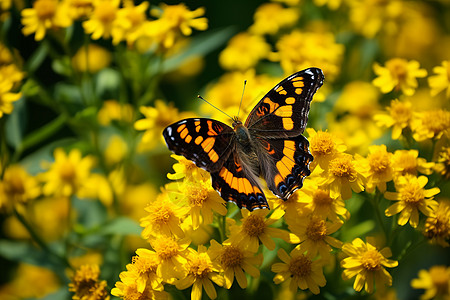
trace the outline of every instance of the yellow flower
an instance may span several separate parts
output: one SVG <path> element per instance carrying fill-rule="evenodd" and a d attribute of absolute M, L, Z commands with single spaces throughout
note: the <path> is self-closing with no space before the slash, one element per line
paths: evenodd
<path fill-rule="evenodd" d="M 230 39 L 226 48 L 220 53 L 219 60 L 220 65 L 225 69 L 230 70 L 239 70 L 244 71 L 254 67 L 262 59 L 266 58 L 270 52 L 270 47 L 261 36 L 255 35 L 244 32 L 236 35 Z"/>
<path fill-rule="evenodd" d="M 160 291 L 163 290 L 162 278 L 157 276 L 157 269 L 160 262 L 159 258 L 155 252 L 144 248 L 140 248 L 136 250 L 136 255 L 132 259 L 132 264 L 128 264 L 126 267 L 128 272 L 134 274 L 136 278 L 137 290 L 138 292 L 143 293 L 148 285 L 152 289 Z"/>
<path fill-rule="evenodd" d="M 211 261 L 211 259 L 204 246 L 199 245 L 198 252 L 190 248 L 187 257 L 187 262 L 184 264 L 185 274 L 183 278 L 175 282 L 176 289 L 185 289 L 192 285 L 191 299 L 196 300 L 202 299 L 202 291 L 204 288 L 209 298 L 214 299 L 217 297 L 217 293 L 212 282 L 216 283 L 219 286 L 223 286 L 223 277 L 217 274 L 219 270 L 217 265 Z"/>
<path fill-rule="evenodd" d="M 352 81 L 344 86 L 342 92 L 336 102 L 334 106 L 333 110 L 340 114 L 347 113 L 358 116 L 359 118 L 364 120 L 371 119 L 374 112 L 379 109 L 379 93 L 378 89 L 371 84 L 367 82 L 361 81 Z"/>
<path fill-rule="evenodd" d="M 289 229 L 300 238 L 301 247 L 313 257 L 319 254 L 322 259 L 331 259 L 330 251 L 334 250 L 330 247 L 339 248 L 342 246 L 342 242 L 330 236 L 330 235 L 334 233 L 342 226 L 343 222 L 339 220 L 333 223 L 326 221 L 319 216 L 315 215 L 312 215 L 306 218 L 298 218 L 293 222 L 289 222 Z"/>
<path fill-rule="evenodd" d="M 111 291 L 111 295 L 124 299 L 144 299 L 161 300 L 165 300 L 169 299 L 168 294 L 164 291 L 155 290 L 148 286 L 141 292 L 138 289 L 138 285 L 137 278 L 135 273 L 126 271 L 119 274 L 120 280 L 115 283 L 115 287 Z"/>
<path fill-rule="evenodd" d="M 307 128 L 306 131 L 308 133 L 310 146 L 310 151 L 314 158 L 313 162 L 310 165 L 311 170 L 314 170 L 317 165 L 319 165 L 321 169 L 327 169 L 330 161 L 332 159 L 339 153 L 344 152 L 347 148 L 340 139 L 336 137 L 327 131 L 322 131 L 320 130 L 316 132 L 313 128 Z"/>
<path fill-rule="evenodd" d="M 438 244 L 444 247 L 449 247 L 450 233 L 450 204 L 448 200 L 444 200 L 439 202 L 439 206 L 434 210 L 434 215 L 430 216 L 426 219 L 425 226 L 423 232 L 425 236 L 430 242 Z"/>
<path fill-rule="evenodd" d="M 297 21 L 299 17 L 300 13 L 298 9 L 292 8 L 284 8 L 281 4 L 277 3 L 264 3 L 259 6 L 256 10 L 254 16 L 254 24 L 248 29 L 251 33 L 259 35 L 268 34 L 272 35 L 277 33 L 281 29 L 287 27 L 293 26 Z"/>
<path fill-rule="evenodd" d="M 391 101 L 390 105 L 387 109 L 388 114 L 383 113 L 375 115 L 374 118 L 378 126 L 385 127 L 389 128 L 392 127 L 392 139 L 397 139 L 401 136 L 404 129 L 410 127 L 413 117 L 412 104 L 409 102 L 403 102 L 396 99 Z"/>
<path fill-rule="evenodd" d="M 411 125 L 411 129 L 414 131 L 413 138 L 417 141 L 422 141 L 432 139 L 440 139 L 444 134 L 448 136 L 450 129 L 450 111 L 440 109 L 440 110 L 427 111 L 418 113 L 416 113 Z"/>
<path fill-rule="evenodd" d="M 128 123 L 132 122 L 134 113 L 133 108 L 130 104 L 126 103 L 120 103 L 115 100 L 107 100 L 103 102 L 103 106 L 100 109 L 97 116 L 98 121 L 101 125 L 106 126 L 110 125 L 114 121 Z"/>
<path fill-rule="evenodd" d="M 72 59 L 72 64 L 75 70 L 82 72 L 96 73 L 110 65 L 112 56 L 110 52 L 104 48 L 92 43 L 88 43 L 87 47 L 83 46 L 76 52 Z"/>
<path fill-rule="evenodd" d="M 107 284 L 105 280 L 99 281 L 100 270 L 98 265 L 82 265 L 76 272 L 73 278 L 71 283 L 69 283 L 69 291 L 76 293 L 71 298 L 75 300 L 80 300 L 88 298 L 91 300 L 109 300 L 110 298 L 109 294 L 107 290 Z"/>
<path fill-rule="evenodd" d="M 413 176 L 406 176 L 404 177 L 400 177 L 395 183 L 396 192 L 385 192 L 384 197 L 389 200 L 398 201 L 386 209 L 385 214 L 389 217 L 399 213 L 398 224 L 402 226 L 409 222 L 412 227 L 416 228 L 419 222 L 419 215 L 418 211 L 420 210 L 424 215 L 429 216 L 433 214 L 433 209 L 437 208 L 438 204 L 433 198 L 433 196 L 439 193 L 440 189 L 436 187 L 429 189 L 423 189 L 428 182 L 428 178 L 424 176 L 417 177 Z"/>
<path fill-rule="evenodd" d="M 69 13 L 72 19 L 76 20 L 87 17 L 92 13 L 93 9 L 93 2 L 96 0 L 62 0 L 66 2 L 69 7 Z"/>
<path fill-rule="evenodd" d="M 161 100 L 155 100 L 155 107 L 149 107 L 141 106 L 140 111 L 144 116 L 146 118 L 135 121 L 134 128 L 137 130 L 145 130 L 142 139 L 140 147 L 142 147 L 145 149 L 150 149 L 154 147 L 159 143 L 161 143 L 164 141 L 161 133 L 164 128 L 180 119 L 184 118 L 189 115 L 185 113 L 179 113 L 177 108 L 172 104 L 167 105 Z"/>
<path fill-rule="evenodd" d="M 18 100 L 19 100 L 22 95 L 21 93 L 12 93 L 11 91 L 13 88 L 14 83 L 8 79 L 2 74 L 0 74 L 0 118 L 2 118 L 4 114 L 9 114 L 13 111 L 14 107 L 12 103 Z"/>
<path fill-rule="evenodd" d="M 78 192 L 78 191 L 89 177 L 91 175 L 90 171 L 94 164 L 94 157 L 88 156 L 82 158 L 80 150 L 76 149 L 71 150 L 67 156 L 62 148 L 57 148 L 54 152 L 55 161 L 51 164 L 47 162 L 42 167 L 49 170 L 38 175 L 40 179 L 44 182 L 43 191 L 44 195 L 69 196 L 73 195 Z"/>
<path fill-rule="evenodd" d="M 243 289 L 247 288 L 247 279 L 244 273 L 246 273 L 255 278 L 260 277 L 260 272 L 257 267 L 261 265 L 263 259 L 262 254 L 255 255 L 254 253 L 243 248 L 243 247 L 224 242 L 223 246 L 214 240 L 211 240 L 209 249 L 208 250 L 212 261 L 217 261 L 222 268 L 224 273 L 224 288 L 230 289 L 233 283 L 235 277 L 240 287 Z"/>
<path fill-rule="evenodd" d="M 386 183 L 393 179 L 394 172 L 392 160 L 393 154 L 387 151 L 386 145 L 374 145 L 369 147 L 369 154 L 366 159 L 362 158 L 363 157 L 357 155 L 357 159 L 360 163 L 368 165 L 368 170 L 366 174 L 366 191 L 370 193 L 374 191 L 376 186 L 380 192 L 386 192 Z"/>
<path fill-rule="evenodd" d="M 289 288 L 293 293 L 297 293 L 298 288 L 304 290 L 309 289 L 312 293 L 316 295 L 320 293 L 319 287 L 324 287 L 326 283 L 322 268 L 324 263 L 320 260 L 314 260 L 309 251 L 305 253 L 304 249 L 296 247 L 288 255 L 284 249 L 279 249 L 277 253 L 282 262 L 273 264 L 271 268 L 272 272 L 277 273 L 273 279 L 276 284 L 286 281 L 289 283 Z"/>
<path fill-rule="evenodd" d="M 147 21 L 146 13 L 149 6 L 149 2 L 145 1 L 136 6 L 134 5 L 133 1 L 126 1 L 123 8 L 119 9 L 117 16 L 113 23 L 111 34 L 113 39 L 112 41 L 114 45 L 118 45 L 121 41 L 125 40 L 129 46 L 132 46 L 137 39 L 141 36 L 142 32 L 142 27 Z"/>
<path fill-rule="evenodd" d="M 283 36 L 277 41 L 276 46 L 278 52 L 273 54 L 271 60 L 280 61 L 281 66 L 286 74 L 290 74 L 297 71 L 313 66 L 320 67 L 324 72 L 327 79 L 332 80 L 340 72 L 340 64 L 344 51 L 344 46 L 337 43 L 333 34 L 329 32 L 303 32 L 295 30 L 290 33 Z"/>
<path fill-rule="evenodd" d="M 185 178 L 188 180 L 202 180 L 207 181 L 210 177 L 210 173 L 196 166 L 194 162 L 185 158 L 184 156 L 180 156 L 172 153 L 171 157 L 179 161 L 172 166 L 175 172 L 174 174 L 168 173 L 167 177 L 172 180 L 177 180 Z"/>
<path fill-rule="evenodd" d="M 179 278 L 182 274 L 182 270 L 187 261 L 186 258 L 186 250 L 191 242 L 187 239 L 175 239 L 169 236 L 160 236 L 156 239 L 150 239 L 149 241 L 159 260 L 159 263 L 156 272 L 158 277 L 160 277 L 165 281 L 171 283 L 173 282 L 175 278 Z"/>
<path fill-rule="evenodd" d="M 173 235 L 182 238 L 184 234 L 180 226 L 181 225 L 181 221 L 187 214 L 190 208 L 184 207 L 178 207 L 168 199 L 167 192 L 162 192 L 155 200 L 148 204 L 145 210 L 148 214 L 146 216 L 140 219 L 140 226 L 144 228 L 141 234 L 144 239 L 156 238 L 160 235 L 165 235 L 169 236 Z"/>
<path fill-rule="evenodd" d="M 175 197 L 174 201 L 178 201 L 189 208 L 188 216 L 192 219 L 193 230 L 197 229 L 201 223 L 206 224 L 211 224 L 213 221 L 213 211 L 214 211 L 221 215 L 226 215 L 227 211 L 224 200 L 220 196 L 212 187 L 210 181 L 204 181 L 201 179 L 196 179 L 192 180 L 184 180 L 182 183 L 176 182 L 169 184 L 169 186 L 177 186 L 174 188 L 168 188 L 169 192 L 172 191 L 172 195 L 168 197 Z"/>
<path fill-rule="evenodd" d="M 435 167 L 436 172 L 446 179 L 447 181 L 450 177 L 450 147 L 443 147 L 439 153 L 439 155 L 436 166 Z"/>
<path fill-rule="evenodd" d="M 425 293 L 420 297 L 421 300 L 436 299 L 448 299 L 450 296 L 450 268 L 442 265 L 436 265 L 427 270 L 423 269 L 419 271 L 418 276 L 420 278 L 414 278 L 411 282 L 411 286 L 416 289 L 424 289 Z"/>
<path fill-rule="evenodd" d="M 199 30 L 206 30 L 208 26 L 208 22 L 207 18 L 203 17 L 205 10 L 203 7 L 190 11 L 186 5 L 182 3 L 175 5 L 169 5 L 162 3 L 159 8 L 151 9 L 151 15 L 159 18 L 159 23 L 157 27 L 164 28 L 164 38 L 162 43 L 165 48 L 171 48 L 174 44 L 176 39 L 180 32 L 185 36 L 190 36 L 192 33 L 192 28 Z"/>
<path fill-rule="evenodd" d="M 315 215 L 322 217 L 324 219 L 328 218 L 329 220 L 336 221 L 340 220 L 339 216 L 345 219 L 348 212 L 345 207 L 345 204 L 339 194 L 334 194 L 332 198 L 330 191 L 327 188 L 319 186 L 317 180 L 309 179 L 305 181 L 303 187 L 294 193 L 298 195 L 297 197 L 299 202 L 306 203 L 305 209 L 311 211 Z M 299 217 L 299 213 L 294 215 L 294 220 Z M 286 221 L 291 220 L 286 215 Z"/>
<path fill-rule="evenodd" d="M 423 158 L 418 157 L 420 152 L 412 148 L 412 150 L 396 150 L 392 158 L 392 165 L 394 169 L 394 177 L 397 178 L 408 174 L 417 176 L 418 172 L 426 175 L 430 175 L 435 164 L 432 162 L 428 162 Z"/>
<path fill-rule="evenodd" d="M 378 290 L 382 290 L 386 286 L 392 286 L 392 276 L 386 271 L 385 267 L 392 268 L 397 266 L 399 262 L 387 258 L 392 256 L 391 250 L 387 247 L 384 248 L 378 251 L 373 238 L 367 236 L 365 244 L 360 238 L 353 239 L 352 243 L 345 243 L 342 248 L 343 253 L 349 256 L 341 261 L 341 267 L 345 268 L 342 274 L 343 279 L 346 280 L 356 276 L 356 278 L 352 288 L 359 292 L 364 287 L 367 293 L 372 293 L 374 290 L 374 283 Z"/>
<path fill-rule="evenodd" d="M 11 204 L 25 204 L 32 200 L 37 198 L 41 194 L 41 189 L 39 185 L 37 180 L 26 171 L 22 166 L 18 165 L 10 165 L 5 169 L 2 180 L 0 182 L 0 207 L 7 206 Z"/>
<path fill-rule="evenodd" d="M 332 10 L 336 10 L 341 6 L 342 2 L 345 2 L 342 0 L 314 0 L 314 3 L 318 6 L 324 6 L 325 4 Z"/>
<path fill-rule="evenodd" d="M 331 197 L 341 196 L 343 200 L 351 198 L 352 194 L 352 190 L 357 193 L 364 191 L 364 183 L 365 179 L 363 175 L 365 172 L 363 165 L 353 159 L 352 155 L 344 153 L 341 153 L 330 161 L 328 168 L 320 185 L 328 185 Z"/>
<path fill-rule="evenodd" d="M 114 135 L 110 137 L 107 145 L 105 150 L 104 151 L 105 161 L 108 166 L 116 165 L 117 164 L 124 160 L 129 151 L 128 146 L 124 140 L 118 135 Z"/>
<path fill-rule="evenodd" d="M 447 61 L 443 61 L 441 66 L 437 66 L 433 68 L 433 72 L 437 75 L 435 75 L 428 77 L 428 82 L 431 90 L 430 91 L 432 96 L 436 96 L 438 94 L 442 91 L 446 90 L 446 97 L 450 99 L 450 60 L 445 60 Z"/>
<path fill-rule="evenodd" d="M 252 252 L 257 252 L 260 241 L 268 250 L 274 250 L 276 245 L 272 238 L 280 238 L 291 243 L 298 243 L 300 240 L 293 234 L 278 228 L 268 227 L 283 216 L 284 211 L 278 209 L 273 211 L 271 215 L 267 218 L 266 217 L 270 210 L 261 209 L 250 212 L 247 210 L 240 210 L 243 217 L 241 220 L 242 225 L 235 225 L 234 219 L 226 219 L 229 223 L 230 236 L 228 242 L 234 245 L 240 246 Z"/>
<path fill-rule="evenodd" d="M 22 31 L 25 35 L 29 35 L 35 32 L 35 40 L 40 41 L 44 38 L 47 30 L 51 28 L 64 28 L 72 25 L 72 20 L 69 15 L 69 10 L 67 5 L 57 0 L 38 0 L 33 3 L 33 8 L 26 8 L 21 11 L 22 21 L 23 27 Z"/>
<path fill-rule="evenodd" d="M 111 37 L 112 30 L 113 24 L 117 17 L 117 13 L 119 9 L 120 0 L 94 0 L 94 9 L 88 20 L 84 21 L 82 24 L 86 34 L 91 34 L 91 38 L 94 40 L 97 40 L 101 38 L 107 39 Z"/>
<path fill-rule="evenodd" d="M 371 82 L 380 89 L 382 93 L 388 93 L 395 89 L 395 91 L 402 91 L 404 95 L 410 96 L 414 94 L 415 90 L 418 86 L 417 78 L 422 78 L 427 76 L 427 71 L 424 69 L 420 69 L 420 65 L 418 61 L 413 60 L 409 61 L 401 58 L 394 58 L 389 60 L 385 63 L 385 67 L 380 66 L 377 62 L 373 67 L 375 72 L 378 77 Z"/>

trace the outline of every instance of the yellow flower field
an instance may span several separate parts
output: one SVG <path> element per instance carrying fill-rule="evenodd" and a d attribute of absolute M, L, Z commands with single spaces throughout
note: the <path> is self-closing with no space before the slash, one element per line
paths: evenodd
<path fill-rule="evenodd" d="M 353 0 L 191 1 L 184 3 L 119 0 L 0 0 L 0 265 L 0 299 L 77 299 L 81 300 L 126 299 L 450 299 L 450 5 L 449 1 Z M 230 117 L 238 115 L 243 123 L 258 101 L 284 77 L 311 67 L 322 69 L 326 80 L 313 99 L 304 136 L 309 140 L 311 174 L 303 180 L 303 187 L 284 200 L 274 196 L 267 186 L 263 186 L 269 209 L 247 210 L 223 199 L 213 187 L 210 174 L 191 161 L 168 150 L 161 132 L 170 124 L 190 117 L 213 118 L 231 126 Z M 242 180 L 234 185 L 244 190 L 252 187 Z M 186 143 L 202 143 L 186 134 Z M 220 160 L 217 152 L 209 159 Z"/>

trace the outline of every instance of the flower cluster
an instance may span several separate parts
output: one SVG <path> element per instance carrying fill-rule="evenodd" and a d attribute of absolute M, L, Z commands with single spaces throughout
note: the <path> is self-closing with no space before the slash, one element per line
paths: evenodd
<path fill-rule="evenodd" d="M 248 19 L 239 15 L 243 10 L 218 1 L 210 1 L 203 7 L 189 7 L 185 3 L 120 0 L 55 0 L 9 1 L 0 1 L 0 241 L 0 255 L 6 263 L 0 290 L 0 299 L 63 298 L 99 300 L 117 298 L 123 299 L 220 298 L 303 299 L 320 297 L 345 299 L 394 297 L 432 299 L 450 297 L 447 251 L 450 244 L 450 106 L 450 77 L 448 9 L 447 1 L 269 0 L 255 7 Z M 326 79 L 312 101 L 304 136 L 313 159 L 308 166 L 311 172 L 287 200 L 276 198 L 260 180 L 270 209 L 240 210 L 233 202 L 227 203 L 213 187 L 210 174 L 184 157 L 169 153 L 161 133 L 167 126 L 182 119 L 207 116 L 230 125 L 230 116 L 237 116 L 243 123 L 258 101 L 283 78 L 308 67 L 322 68 Z M 243 20 L 232 30 L 230 20 Z M 202 102 L 193 100 L 200 92 L 204 97 Z"/>

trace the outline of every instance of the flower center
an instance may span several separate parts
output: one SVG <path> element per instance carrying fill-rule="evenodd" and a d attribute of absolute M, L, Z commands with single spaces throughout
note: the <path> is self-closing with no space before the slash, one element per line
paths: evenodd
<path fill-rule="evenodd" d="M 411 183 L 407 183 L 403 188 L 401 191 L 400 196 L 401 194 L 401 200 L 402 200 L 411 205 L 415 205 L 422 201 L 424 198 L 423 189 L 418 186 L 417 184 Z"/>
<path fill-rule="evenodd" d="M 209 275 L 208 274 L 212 272 L 212 265 L 209 259 L 208 258 L 206 253 L 200 253 L 199 255 L 191 259 L 188 267 L 189 271 L 189 273 L 198 278 L 205 278 Z"/>
<path fill-rule="evenodd" d="M 220 262 L 224 267 L 226 269 L 232 267 L 240 266 L 242 262 L 243 256 L 242 251 L 241 251 L 237 248 L 236 247 L 231 245 L 226 245 L 228 246 L 224 246 L 223 251 L 220 257 Z"/>
<path fill-rule="evenodd" d="M 208 198 L 208 192 L 207 188 L 204 187 L 199 184 L 195 184 L 195 185 L 188 186 L 187 190 L 188 200 L 190 206 L 203 206 L 203 204 Z"/>
<path fill-rule="evenodd" d="M 165 225 L 169 223 L 171 219 L 174 215 L 173 211 L 168 207 L 163 204 L 155 209 L 153 209 L 151 214 L 153 219 L 153 223 L 160 225 Z"/>
<path fill-rule="evenodd" d="M 334 148 L 334 143 L 332 139 L 330 134 L 326 132 L 322 132 L 318 131 L 316 135 L 311 141 L 311 151 L 312 151 L 314 155 L 325 155 L 330 154 L 333 152 Z"/>
<path fill-rule="evenodd" d="M 304 255 L 301 255 L 296 257 L 292 257 L 288 267 L 289 271 L 292 275 L 293 276 L 301 277 L 305 277 L 311 274 L 312 268 L 312 261 Z"/>
<path fill-rule="evenodd" d="M 264 233 L 266 226 L 264 220 L 261 216 L 253 215 L 248 216 L 243 223 L 243 229 L 247 234 L 249 236 L 253 237 L 257 237 Z"/>
<path fill-rule="evenodd" d="M 449 281 L 450 279 L 447 271 L 445 267 L 441 266 L 434 266 L 430 268 L 430 276 L 434 286 L 435 286 L 437 290 L 438 290 L 437 295 L 448 295 Z"/>
<path fill-rule="evenodd" d="M 355 178 L 355 170 L 354 170 L 350 155 L 343 155 L 345 156 L 338 157 L 330 161 L 329 167 L 332 174 L 336 177 L 341 177 L 349 178 L 349 180 L 351 180 Z"/>
<path fill-rule="evenodd" d="M 135 10 L 131 10 L 127 15 L 128 20 L 132 23 L 132 28 L 135 28 L 142 24 L 145 20 L 145 15 Z"/>
<path fill-rule="evenodd" d="M 37 15 L 40 20 L 45 20 L 53 18 L 55 14 L 57 6 L 57 2 L 53 0 L 40 0 L 35 2 L 33 6 L 36 11 Z"/>
<path fill-rule="evenodd" d="M 387 62 L 386 66 L 390 71 L 393 77 L 398 79 L 401 82 L 405 80 L 407 76 L 408 72 L 407 68 L 407 64 L 406 60 L 397 58 L 398 59 L 393 59 Z"/>
<path fill-rule="evenodd" d="M 412 113 L 411 108 L 408 104 L 398 101 L 392 101 L 389 110 L 391 115 L 395 122 L 399 124 L 402 123 L 407 123 L 412 117 Z"/>
<path fill-rule="evenodd" d="M 116 18 L 116 16 L 117 8 L 106 1 L 105 2 L 104 0 L 102 5 L 96 8 L 94 13 L 97 18 L 98 19 L 104 24 L 108 24 L 113 22 Z"/>
<path fill-rule="evenodd" d="M 156 272 L 158 265 L 158 261 L 155 259 L 150 259 L 146 257 L 136 256 L 135 255 L 132 259 L 132 263 L 136 266 L 136 268 L 140 274 L 145 274 L 156 273 Z"/>
<path fill-rule="evenodd" d="M 13 176 L 8 176 L 10 177 L 6 180 L 4 178 L 4 184 L 5 192 L 10 195 L 21 195 L 25 193 L 25 188 L 23 179 L 21 176 L 17 176 L 20 174 L 13 174 Z"/>
<path fill-rule="evenodd" d="M 387 152 L 378 151 L 369 155 L 368 158 L 369 163 L 371 170 L 375 172 L 376 173 L 380 173 L 384 172 L 389 168 L 390 164 L 390 158 Z"/>
<path fill-rule="evenodd" d="M 422 120 L 423 126 L 436 135 L 450 128 L 450 112 L 442 110 L 437 110 L 435 111 L 431 111 L 424 113 Z"/>
<path fill-rule="evenodd" d="M 174 240 L 170 238 L 161 237 L 158 239 L 153 240 L 155 244 L 152 244 L 152 246 L 159 257 L 163 260 L 167 260 L 177 255 L 179 246 Z"/>
<path fill-rule="evenodd" d="M 66 161 L 62 163 L 59 169 L 59 173 L 60 177 L 63 181 L 69 182 L 73 182 L 76 177 L 76 171 L 74 166 L 70 161 Z"/>
<path fill-rule="evenodd" d="M 309 223 L 306 229 L 306 234 L 309 239 L 316 242 L 319 241 L 323 240 L 326 235 L 327 235 L 327 231 L 325 221 L 318 218 L 312 218 Z"/>
<path fill-rule="evenodd" d="M 403 170 L 402 175 L 411 174 L 416 174 L 417 163 L 416 158 L 414 155 L 410 155 L 407 151 L 406 153 L 401 152 L 395 159 L 395 161 L 394 165 L 398 166 Z"/>
<path fill-rule="evenodd" d="M 313 201 L 316 205 L 317 206 L 328 206 L 332 204 L 333 203 L 333 199 L 329 196 L 329 192 L 324 190 L 318 189 L 314 192 L 313 197 Z"/>
<path fill-rule="evenodd" d="M 368 250 L 362 255 L 361 260 L 363 268 L 364 268 L 369 271 L 375 271 L 381 269 L 381 259 L 382 257 L 380 253 L 376 250 Z"/>

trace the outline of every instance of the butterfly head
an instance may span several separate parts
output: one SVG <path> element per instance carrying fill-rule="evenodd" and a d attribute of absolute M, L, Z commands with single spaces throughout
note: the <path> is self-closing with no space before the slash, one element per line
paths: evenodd
<path fill-rule="evenodd" d="M 235 130 L 238 126 L 242 125 L 242 122 L 239 120 L 237 116 L 231 119 L 233 120 L 232 126 Z"/>

